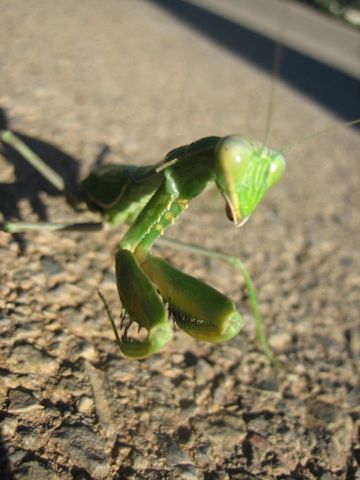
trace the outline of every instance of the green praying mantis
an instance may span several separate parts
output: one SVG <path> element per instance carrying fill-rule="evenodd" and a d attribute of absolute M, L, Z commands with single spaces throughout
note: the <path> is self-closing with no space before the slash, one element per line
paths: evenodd
<path fill-rule="evenodd" d="M 186 209 L 191 201 L 202 193 L 209 184 L 214 184 L 225 199 L 227 215 L 237 228 L 245 223 L 269 189 L 279 181 L 285 170 L 285 159 L 281 153 L 269 149 L 263 144 L 252 143 L 237 135 L 222 137 L 215 136 L 207 137 L 170 151 L 160 163 L 147 167 L 111 164 L 98 167 L 81 182 L 83 200 L 88 204 L 100 208 L 107 223 L 114 227 L 129 222 L 129 228 L 117 246 L 115 261 L 117 288 L 122 305 L 121 322 L 122 335 L 118 330 L 109 306 L 101 292 L 99 293 L 112 326 L 121 352 L 128 358 L 142 359 L 158 352 L 171 340 L 173 333 L 171 317 L 179 328 L 196 339 L 213 343 L 225 342 L 237 335 L 244 323 L 243 319 L 234 302 L 216 289 L 197 279 L 180 271 L 152 253 L 153 245 L 166 230 Z M 168 240 L 166 244 L 224 260 L 240 269 L 243 273 L 256 323 L 257 334 L 264 351 L 268 357 L 272 358 L 264 330 L 252 281 L 246 268 L 238 258 L 192 246 Z M 1 131 L 0 140 L 16 150 L 59 190 L 65 190 L 63 180 L 16 136 L 10 131 Z M 54 224 L 27 224 L 23 222 L 3 222 L 1 229 L 11 233 L 32 229 L 48 228 L 54 230 L 68 229 L 72 225 Z M 133 323 L 148 333 L 144 339 L 136 339 L 128 335 L 129 327 Z"/>
<path fill-rule="evenodd" d="M 137 167 L 132 165 L 110 164 L 97 167 L 81 183 L 81 200 L 89 207 L 96 206 L 103 214 L 106 223 L 83 224 L 33 223 L 6 221 L 0 225 L 0 230 L 13 233 L 29 230 L 98 230 L 109 223 L 113 228 L 125 223 L 131 225 L 117 246 L 115 264 L 117 287 L 122 306 L 119 332 L 110 308 L 102 293 L 98 292 L 112 326 L 120 350 L 127 358 L 142 359 L 158 352 L 170 341 L 173 335 L 172 318 L 177 326 L 192 337 L 205 342 L 218 343 L 228 341 L 238 334 L 244 322 L 234 302 L 216 289 L 197 279 L 180 271 L 152 253 L 152 248 L 156 240 L 165 245 L 222 260 L 240 269 L 243 274 L 254 319 L 258 339 L 265 354 L 272 363 L 278 364 L 269 347 L 252 280 L 245 266 L 239 258 L 161 237 L 166 230 L 186 209 L 191 201 L 201 194 L 209 185 L 214 184 L 225 199 L 227 217 L 238 227 L 245 223 L 259 204 L 267 191 L 281 179 L 285 170 L 285 161 L 283 152 L 307 140 L 332 131 L 332 127 L 307 136 L 279 151 L 272 150 L 265 146 L 265 140 L 261 143 L 250 142 L 238 135 L 207 137 L 170 151 L 161 162 L 151 166 Z M 67 191 L 64 180 L 14 134 L 7 129 L 0 132 L 0 140 L 13 148 L 54 186 L 65 194 L 71 206 L 76 205 L 80 199 L 74 197 Z M 147 335 L 141 339 L 128 335 L 131 324 L 137 325 L 139 331 L 145 328 Z M 360 118 L 339 126 L 348 126 L 360 123 Z"/>

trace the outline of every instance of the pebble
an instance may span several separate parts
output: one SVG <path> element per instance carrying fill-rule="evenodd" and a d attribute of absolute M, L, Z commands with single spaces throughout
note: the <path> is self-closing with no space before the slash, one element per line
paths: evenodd
<path fill-rule="evenodd" d="M 51 438 L 58 443 L 60 448 L 65 456 L 69 456 L 74 464 L 78 468 L 85 469 L 89 475 L 97 479 L 104 479 L 108 478 L 110 467 L 105 451 L 105 445 L 103 440 L 88 427 L 79 423 L 75 424 L 63 423 L 59 428 L 53 431 Z"/>
<path fill-rule="evenodd" d="M 14 413 L 18 413 L 31 410 L 38 409 L 43 409 L 43 407 L 39 404 L 37 399 L 33 395 L 30 391 L 26 391 L 22 389 L 11 389 L 8 394 L 9 405 L 8 406 L 8 411 Z"/>
<path fill-rule="evenodd" d="M 34 460 L 32 461 L 28 461 L 20 464 L 20 466 L 16 469 L 14 473 L 16 478 L 23 478 L 41 480 L 59 480 L 59 476 L 58 474 L 51 469 L 49 465 L 42 465 Z M 60 478 L 65 480 L 65 478 L 70 480 L 70 476 L 65 475 Z"/>
<path fill-rule="evenodd" d="M 149 466 L 149 462 L 147 458 L 142 455 L 138 453 L 134 452 L 132 455 L 132 466 L 137 470 L 144 470 L 148 468 Z"/>
<path fill-rule="evenodd" d="M 87 396 L 82 396 L 79 401 L 78 404 L 78 411 L 82 413 L 88 413 L 94 410 L 94 403 L 93 399 Z"/>
<path fill-rule="evenodd" d="M 51 290 L 51 300 L 53 304 L 58 304 L 62 306 L 70 307 L 74 307 L 84 302 L 88 295 L 88 292 L 82 288 L 78 287 L 77 285 L 73 285 L 68 283 L 64 283 L 57 286 Z"/>
<path fill-rule="evenodd" d="M 15 434 L 18 424 L 18 420 L 17 418 L 8 416 L 9 417 L 4 418 L 0 425 L 1 430 L 2 434 L 5 438 L 13 436 Z"/>
<path fill-rule="evenodd" d="M 176 465 L 174 468 L 174 472 L 176 476 L 176 478 L 183 480 L 198 480 L 199 478 L 199 471 L 194 465 L 190 464 L 184 464 L 180 465 Z"/>
<path fill-rule="evenodd" d="M 51 256 L 45 255 L 41 258 L 40 262 L 41 264 L 41 268 L 43 272 L 48 274 L 49 275 L 55 275 L 64 271 L 64 267 Z"/>
<path fill-rule="evenodd" d="M 47 376 L 54 375 L 58 369 L 58 362 L 52 357 L 46 353 L 40 350 L 33 345 L 28 343 L 29 344 L 22 344 L 15 346 L 10 355 L 7 362 L 8 366 L 14 372 Z"/>
<path fill-rule="evenodd" d="M 278 333 L 280 334 L 271 335 L 269 339 L 270 346 L 272 350 L 273 350 L 275 354 L 284 354 L 289 353 L 292 349 L 293 345 L 292 344 L 292 337 L 290 334 L 286 333 Z"/>
<path fill-rule="evenodd" d="M 206 361 L 202 359 L 199 359 L 197 363 L 195 368 L 196 374 L 196 380 L 199 385 L 203 385 L 211 381 L 214 376 L 216 372 L 212 366 Z"/>

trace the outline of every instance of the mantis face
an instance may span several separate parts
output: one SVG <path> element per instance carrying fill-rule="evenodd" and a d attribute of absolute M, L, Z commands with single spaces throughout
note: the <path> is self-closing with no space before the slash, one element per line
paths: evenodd
<path fill-rule="evenodd" d="M 261 200 L 267 190 L 277 182 L 282 176 L 285 170 L 285 160 L 282 154 L 271 150 L 264 146 L 254 145 L 238 135 L 225 136 L 220 140 L 216 147 L 215 154 L 215 168 L 216 182 L 227 203 L 227 212 L 229 217 L 237 227 L 244 224 Z"/>

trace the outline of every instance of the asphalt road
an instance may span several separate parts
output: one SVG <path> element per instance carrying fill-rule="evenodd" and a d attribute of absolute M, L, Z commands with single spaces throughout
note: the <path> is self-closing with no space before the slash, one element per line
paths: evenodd
<path fill-rule="evenodd" d="M 216 2 L 212 0 L 176 0 L 169 2 L 162 0 L 151 0 L 198 32 L 237 55 L 251 62 L 271 75 L 274 67 L 274 42 L 282 46 L 280 68 L 277 76 L 283 81 L 344 119 L 350 121 L 360 117 L 360 35 L 357 31 L 313 10 L 294 3 L 286 4 L 276 0 L 233 1 Z"/>
<path fill-rule="evenodd" d="M 295 2 L 287 2 L 276 0 L 223 0 L 219 2 L 215 0 L 189 0 L 192 4 L 200 6 L 227 18 L 253 29 L 259 33 L 267 35 L 275 40 L 279 40 L 284 44 L 340 70 L 360 79 L 360 32 L 343 24 L 338 20 Z"/>

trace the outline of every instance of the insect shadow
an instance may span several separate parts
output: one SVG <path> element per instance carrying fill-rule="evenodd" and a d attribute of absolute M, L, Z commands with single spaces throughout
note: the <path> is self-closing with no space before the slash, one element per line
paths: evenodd
<path fill-rule="evenodd" d="M 22 200 L 26 199 L 37 216 L 39 221 L 45 222 L 49 220 L 46 206 L 42 198 L 43 193 L 55 197 L 64 195 L 53 186 L 12 148 L 0 140 L 0 153 L 3 157 L 13 168 L 15 180 L 11 183 L 0 181 L 0 212 L 4 220 L 23 220 L 21 213 L 20 204 Z M 12 129 L 5 109 L 0 107 L 0 130 L 11 130 L 35 153 L 64 179 L 66 189 L 75 199 L 80 197 L 79 186 L 79 170 L 80 160 L 72 156 L 50 143 L 37 138 L 28 136 L 18 131 Z M 92 163 L 92 167 L 103 164 L 105 158 L 110 150 L 107 144 L 100 145 L 98 154 Z M 21 233 L 13 236 L 20 248 L 20 252 L 24 253 L 27 245 Z"/>

